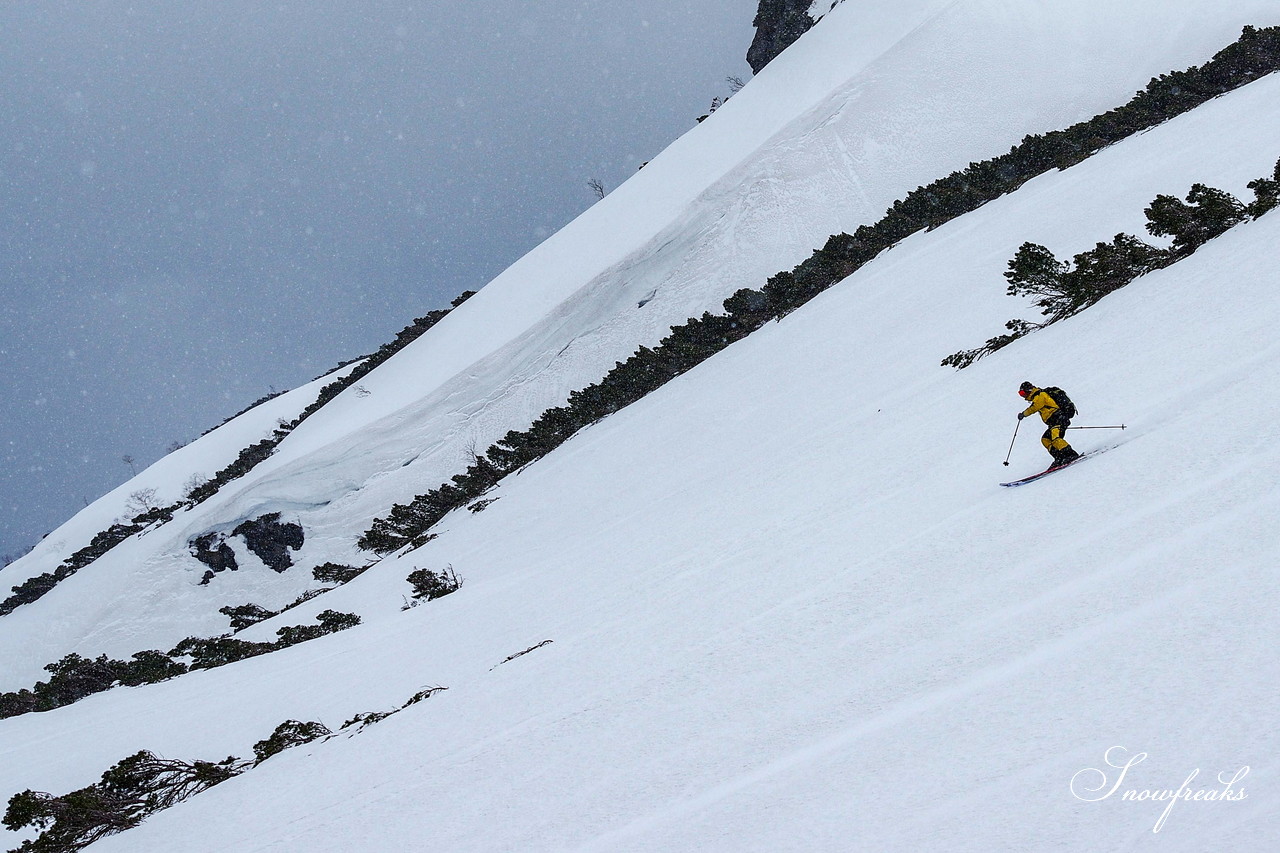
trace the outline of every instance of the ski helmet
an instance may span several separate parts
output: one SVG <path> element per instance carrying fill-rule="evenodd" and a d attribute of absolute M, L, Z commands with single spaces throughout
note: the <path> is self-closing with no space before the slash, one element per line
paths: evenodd
<path fill-rule="evenodd" d="M 1025 398 L 1029 393 L 1035 389 L 1034 385 L 1027 381 L 1021 383 L 1018 394 Z"/>

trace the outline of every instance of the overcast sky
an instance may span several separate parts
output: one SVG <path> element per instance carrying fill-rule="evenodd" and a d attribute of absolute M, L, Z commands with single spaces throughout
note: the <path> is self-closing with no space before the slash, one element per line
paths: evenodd
<path fill-rule="evenodd" d="M 591 204 L 590 177 L 614 187 L 696 122 L 715 96 L 728 94 L 727 76 L 745 78 L 756 0 L 400 2 L 165 0 L 34 2 L 7 0 L 0 5 L 0 373 L 6 389 L 0 415 L 0 554 L 16 553 L 130 475 L 126 454 L 139 469 L 268 393 L 302 384 L 340 362 L 377 348 L 411 320 L 484 283 Z"/>

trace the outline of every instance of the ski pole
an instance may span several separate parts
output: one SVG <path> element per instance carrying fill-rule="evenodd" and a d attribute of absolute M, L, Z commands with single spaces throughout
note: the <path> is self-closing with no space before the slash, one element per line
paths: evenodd
<path fill-rule="evenodd" d="M 1068 426 L 1067 429 L 1074 429 L 1078 430 L 1083 429 L 1127 429 L 1126 425 L 1120 424 L 1122 425 L 1098 426 Z"/>
<path fill-rule="evenodd" d="M 1007 456 L 1003 463 L 1004 466 L 1009 466 L 1009 462 L 1016 437 L 1022 421 L 1020 417 L 1017 423 Z"/>

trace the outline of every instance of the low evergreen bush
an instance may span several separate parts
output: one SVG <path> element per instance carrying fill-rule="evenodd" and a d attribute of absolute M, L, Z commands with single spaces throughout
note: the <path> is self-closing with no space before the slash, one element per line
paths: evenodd
<path fill-rule="evenodd" d="M 438 573 L 428 569 L 417 569 L 409 574 L 406 578 L 413 588 L 412 598 L 421 601 L 429 601 L 449 594 L 459 589 L 463 582 L 450 566 Z"/>
<path fill-rule="evenodd" d="M 221 607 L 218 612 L 229 617 L 232 630 L 237 632 L 260 622 L 278 615 L 278 611 L 272 611 L 253 603 L 247 603 L 242 605 Z"/>
<path fill-rule="evenodd" d="M 14 831 L 31 827 L 42 831 L 36 839 L 27 841 L 10 853 L 73 853 L 103 838 L 137 826 L 149 815 L 189 798 L 242 772 L 245 766 L 232 756 L 220 762 L 166 760 L 144 749 L 124 759 L 105 772 L 97 783 L 61 796 L 29 790 L 11 796 L 3 820 L 4 827 Z"/>
<path fill-rule="evenodd" d="M 1193 185 L 1186 198 L 1185 203 L 1170 195 L 1159 195 L 1145 211 L 1148 222 L 1146 228 L 1151 235 L 1172 237 L 1171 253 L 1175 260 L 1190 255 L 1201 245 L 1249 217 L 1246 206 L 1228 193 L 1198 183 Z"/>
<path fill-rule="evenodd" d="M 368 566 L 362 567 L 355 567 L 327 562 L 314 568 L 312 572 L 314 580 L 324 583 L 332 583 L 340 585 L 347 583 L 367 570 Z"/>
<path fill-rule="evenodd" d="M 1255 193 L 1255 199 L 1248 207 L 1247 211 L 1250 216 L 1257 218 L 1280 205 L 1280 160 L 1278 160 L 1271 178 L 1259 178 L 1249 183 L 1247 187 Z"/>
<path fill-rule="evenodd" d="M 311 742 L 333 733 L 321 722 L 302 722 L 295 720 L 289 720 L 280 724 L 269 737 L 254 744 L 253 749 L 255 756 L 254 766 L 260 764 L 269 758 L 289 748 Z"/>
<path fill-rule="evenodd" d="M 353 627 L 360 624 L 360 617 L 354 614 L 338 612 L 330 609 L 323 611 L 317 615 L 318 624 L 280 627 L 277 631 L 278 641 L 274 644 L 278 649 L 304 642 Z"/>

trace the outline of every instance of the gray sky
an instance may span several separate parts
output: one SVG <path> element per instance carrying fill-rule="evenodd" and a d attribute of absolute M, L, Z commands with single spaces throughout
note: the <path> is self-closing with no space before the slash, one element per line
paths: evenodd
<path fill-rule="evenodd" d="M 0 373 L 6 385 L 0 432 L 0 554 L 16 553 L 130 475 L 124 454 L 140 468 L 269 392 L 300 385 L 345 359 L 373 350 L 416 317 L 480 286 L 592 203 L 589 177 L 614 187 L 695 123 L 732 74 L 744 79 L 756 0 L 401 2 L 170 0 L 32 2 L 8 0 L 0 5 Z"/>

